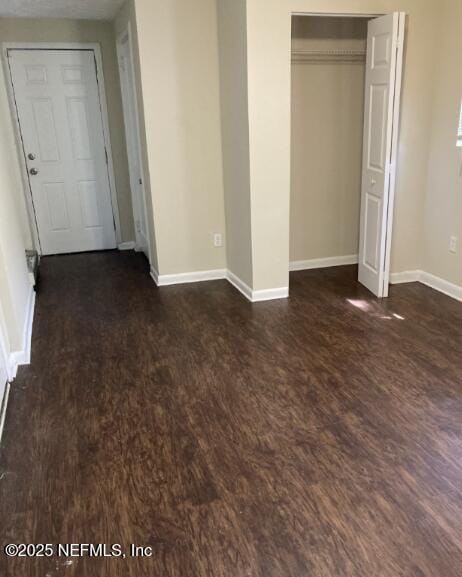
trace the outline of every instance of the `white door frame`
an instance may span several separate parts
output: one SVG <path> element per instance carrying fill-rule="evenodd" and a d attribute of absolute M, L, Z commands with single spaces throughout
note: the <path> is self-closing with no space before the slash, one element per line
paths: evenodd
<path fill-rule="evenodd" d="M 397 166 L 399 137 L 400 102 L 398 100 L 394 107 L 392 142 L 392 147 L 390 163 L 390 183 L 389 200 L 386 227 L 386 250 L 384 280 L 384 297 L 388 297 L 388 293 L 390 281 L 391 247 L 393 228 L 393 216 L 395 200 Z M 369 19 L 378 18 L 387 14 L 382 12 L 372 13 L 359 13 L 351 12 L 347 13 L 305 12 L 297 12 L 291 12 L 291 24 L 294 16 L 330 17 L 345 18 L 365 18 Z M 394 89 L 401 97 L 401 92 L 403 68 L 403 59 L 399 57 Z M 399 35 L 399 50 L 403 51 L 404 45 L 405 23 L 405 12 L 400 12 L 402 20 L 400 24 Z"/>
<path fill-rule="evenodd" d="M 96 73 L 103 128 L 103 135 L 108 160 L 107 165 L 112 209 L 115 226 L 116 239 L 117 245 L 122 243 L 120 220 L 112 152 L 109 127 L 109 123 L 101 47 L 98 43 L 56 43 L 42 42 L 38 43 L 2 42 L 2 58 L 11 113 L 14 120 L 17 147 L 20 159 L 25 195 L 37 253 L 42 254 L 40 239 L 35 213 L 25 156 L 21 135 L 19 118 L 15 100 L 13 82 L 8 57 L 8 50 L 12 49 L 23 50 L 60 50 L 83 51 L 92 51 L 95 59 Z"/>
<path fill-rule="evenodd" d="M 8 379 L 10 381 L 13 377 L 10 365 L 7 350 L 7 341 L 5 333 L 4 335 L 4 330 L 1 323 L 0 324 L 0 363 L 3 363 L 7 373 Z M 3 317 L 3 312 L 4 311 L 0 310 L 0 321 L 2 321 Z M 0 399 L 0 405 L 1 403 L 1 397 Z M 1 303 L 0 306 L 1 308 Z"/>
<path fill-rule="evenodd" d="M 137 144 L 138 165 L 143 179 L 142 186 L 142 206 L 140 207 L 136 193 L 132 188 L 131 178 L 130 183 L 133 213 L 135 225 L 135 235 L 137 244 L 139 247 L 138 240 L 139 234 L 136 228 L 136 221 L 141 219 L 140 211 L 144 211 L 144 218 L 146 229 L 147 239 L 148 258 L 150 265 L 152 261 L 151 254 L 151 233 L 146 200 L 145 175 L 142 153 L 142 147 L 140 123 L 140 117 L 138 103 L 138 94 L 136 82 L 133 37 L 130 20 L 127 25 L 117 37 L 116 41 L 117 57 L 119 65 L 122 43 L 127 42 L 129 53 L 130 63 L 132 75 L 132 86 L 126 87 L 131 89 L 134 107 L 135 119 L 135 132 L 134 139 Z M 124 126 L 127 133 L 127 124 L 125 116 L 125 106 L 122 85 L 123 80 L 121 75 L 120 77 L 122 104 L 122 108 L 124 116 Z M 127 150 L 129 163 L 131 162 L 130 151 Z"/>
<path fill-rule="evenodd" d="M 10 386 L 10 382 L 13 380 L 14 376 L 11 371 L 11 367 L 9 363 L 6 345 L 6 336 L 2 327 L 3 313 L 1 309 L 1 303 L 0 305 L 0 368 L 3 367 L 6 373 L 6 382 L 0 382 L 0 441 L 2 436 L 5 420 Z M 3 372 L 0 370 L 0 379 Z"/>

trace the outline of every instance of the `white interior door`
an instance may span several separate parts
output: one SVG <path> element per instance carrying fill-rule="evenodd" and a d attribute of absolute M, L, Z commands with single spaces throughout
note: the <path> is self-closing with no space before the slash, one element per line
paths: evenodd
<path fill-rule="evenodd" d="M 93 50 L 73 50 L 9 49 L 8 54 L 14 93 L 41 246 L 43 254 L 53 254 L 112 249 L 116 247 L 116 240 L 102 118 L 95 60 Z"/>
<path fill-rule="evenodd" d="M 359 281 L 378 297 L 388 297 L 391 232 L 392 228 L 399 113 L 405 14 L 393 13 L 370 21 L 368 27 L 368 40 L 367 51 L 363 155 L 359 260 Z"/>
<path fill-rule="evenodd" d="M 118 45 L 118 52 L 125 128 L 131 187 L 136 239 L 136 249 L 145 253 L 146 257 L 150 260 L 149 251 L 149 237 L 147 223 L 147 216 L 140 143 L 140 136 L 135 79 L 133 65 L 132 50 L 129 31 L 120 38 Z"/>

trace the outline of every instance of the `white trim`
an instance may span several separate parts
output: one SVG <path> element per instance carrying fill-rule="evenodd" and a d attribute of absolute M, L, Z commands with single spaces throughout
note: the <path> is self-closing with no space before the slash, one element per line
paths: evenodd
<path fill-rule="evenodd" d="M 148 217 L 148 212 L 146 198 L 146 179 L 143 161 L 141 132 L 140 123 L 140 116 L 138 104 L 138 94 L 136 80 L 136 70 L 134 54 L 133 37 L 131 25 L 131 21 L 128 21 L 126 28 L 120 33 L 116 40 L 116 47 L 118 63 L 120 67 L 120 50 L 125 38 L 127 38 L 130 57 L 130 63 L 132 75 L 132 81 L 131 85 L 135 117 L 135 127 L 137 147 L 138 162 L 142 180 L 142 188 L 143 206 L 139 207 L 137 198 L 134 200 L 135 195 L 130 181 L 133 214 L 135 222 L 135 233 L 138 243 L 138 233 L 135 221 L 141 217 L 134 214 L 140 210 L 144 210 L 144 217 L 145 222 L 148 246 L 147 245 L 149 263 L 152 263 L 151 238 L 150 221 Z M 123 80 L 119 70 L 121 93 L 125 132 L 127 132 L 127 127 L 125 115 L 125 106 L 122 85 Z M 128 156 L 128 161 L 130 164 L 130 151 L 127 150 Z"/>
<path fill-rule="evenodd" d="M 103 125 L 103 132 L 108 159 L 108 172 L 111 194 L 112 206 L 115 226 L 116 238 L 116 242 L 121 242 L 122 238 L 118 200 L 113 160 L 111 138 L 110 140 L 109 118 L 107 105 L 107 101 L 101 47 L 97 42 L 93 44 L 83 45 L 93 49 L 96 63 L 96 71 L 98 82 Z"/>
<path fill-rule="evenodd" d="M 8 381 L 5 386 L 3 397 L 0 401 L 0 443 L 2 438 L 4 427 L 6 416 L 6 412 L 8 403 L 10 388 L 10 384 Z"/>
<path fill-rule="evenodd" d="M 260 290 L 253 290 L 232 271 L 223 269 L 166 275 L 160 275 L 151 265 L 150 274 L 157 287 L 165 287 L 175 285 L 225 279 L 251 302 L 255 303 L 272 300 L 289 298 L 289 287 L 284 287 Z M 401 284 L 415 282 L 419 282 L 457 300 L 462 301 L 462 286 L 456 285 L 434 275 L 418 270 L 390 274 L 390 284 Z M 357 262 L 357 255 L 342 257 L 335 257 L 331 259 L 317 259 L 309 261 L 299 261 L 291 263 L 291 270 L 308 270 L 318 268 L 326 268 L 332 266 L 340 266 Z"/>
<path fill-rule="evenodd" d="M 159 287 L 159 274 L 157 270 L 151 265 L 150 270 L 150 275 L 157 287 L 158 285 Z"/>
<path fill-rule="evenodd" d="M 395 284 L 403 284 L 408 283 L 419 282 L 422 271 L 418 270 L 411 271 L 405 271 L 398 273 L 390 273 L 390 283 L 394 285 Z"/>
<path fill-rule="evenodd" d="M 392 284 L 399 284 L 415 282 L 419 282 L 454 299 L 462 302 L 462 286 L 450 282 L 427 272 L 419 270 L 413 271 L 406 271 L 399 273 L 392 273 L 390 279 Z"/>
<path fill-rule="evenodd" d="M 119 244 L 118 246 L 118 250 L 121 251 L 126 251 L 135 250 L 136 248 L 136 242 L 134 241 L 130 241 L 128 242 L 124 242 Z"/>
<path fill-rule="evenodd" d="M 232 271 L 228 270 L 226 276 L 228 282 L 242 294 L 251 302 L 253 301 L 253 292 L 251 288 L 235 274 Z"/>
<path fill-rule="evenodd" d="M 333 267 L 340 266 L 357 264 L 359 259 L 358 255 L 348 255 L 346 256 L 330 257 L 324 258 L 290 262 L 290 271 L 298 271 Z"/>
<path fill-rule="evenodd" d="M 240 292 L 251 302 L 258 302 L 286 298 L 290 295 L 288 287 L 279 288 L 254 291 L 236 275 L 231 271 L 224 269 L 175 274 L 173 275 L 160 275 L 151 265 L 150 275 L 155 283 L 158 287 L 164 287 L 176 285 L 210 281 L 215 280 L 226 280 L 235 288 Z"/>
<path fill-rule="evenodd" d="M 7 341 L 7 336 L 5 335 L 1 325 L 0 326 L 0 362 L 6 367 L 7 375 L 8 379 L 10 379 L 10 375 L 9 360 L 7 350 L 8 352 Z M 0 322 L 3 318 L 3 312 L 0 304 Z"/>
<path fill-rule="evenodd" d="M 8 49 L 24 50 L 31 49 L 54 50 L 80 50 L 93 51 L 95 62 L 99 98 L 103 128 L 103 135 L 108 158 L 107 170 L 108 174 L 112 209 L 115 226 L 116 242 L 122 242 L 120 219 L 111 143 L 109 125 L 109 120 L 101 48 L 99 43 L 65 43 L 43 42 L 38 43 L 18 42 L 2 42 L 2 56 L 11 113 L 15 122 L 17 146 L 20 153 L 24 191 L 31 219 L 32 230 L 38 253 L 42 254 L 38 228 L 36 221 L 25 158 L 25 153 L 22 146 L 19 120 L 15 104 L 13 82 L 8 60 Z"/>
<path fill-rule="evenodd" d="M 462 286 L 457 285 L 449 282 L 441 278 L 431 274 L 423 271 L 420 277 L 420 282 L 425 285 L 459 301 L 462 301 Z"/>
<path fill-rule="evenodd" d="M 33 287 L 31 287 L 27 306 L 27 311 L 23 330 L 22 349 L 18 351 L 14 351 L 10 353 L 8 363 L 9 378 L 12 380 L 16 377 L 18 366 L 30 364 L 31 354 L 31 348 L 33 325 L 36 295 Z"/>
<path fill-rule="evenodd" d="M 280 299 L 287 299 L 289 296 L 289 287 L 282 287 L 280 288 L 271 289 L 252 291 L 252 302 L 261 302 Z"/>
<path fill-rule="evenodd" d="M 7 369 L 8 369 L 8 376 L 9 382 L 13 381 L 16 378 L 19 364 L 16 359 L 15 354 L 16 353 L 11 353 L 9 357 Z"/>
<path fill-rule="evenodd" d="M 272 289 L 256 290 L 251 289 L 245 282 L 232 272 L 228 270 L 226 276 L 229 283 L 233 286 L 251 302 L 253 303 L 288 298 L 289 294 L 289 288 L 287 287 L 276 288 Z"/>
<path fill-rule="evenodd" d="M 7 357 L 6 339 L 3 333 L 2 325 L 0 325 L 0 442 L 1 439 L 5 418 L 7 399 L 8 399 L 9 383 L 10 378 L 9 373 L 9 365 Z M 4 314 L 0 309 L 0 315 Z M 4 321 L 2 317 L 0 321 Z"/>
<path fill-rule="evenodd" d="M 208 281 L 226 279 L 226 270 L 222 269 L 217 270 L 201 271 L 186 273 L 163 275 L 157 275 L 157 286 L 168 286 L 181 284 L 185 284 Z"/>

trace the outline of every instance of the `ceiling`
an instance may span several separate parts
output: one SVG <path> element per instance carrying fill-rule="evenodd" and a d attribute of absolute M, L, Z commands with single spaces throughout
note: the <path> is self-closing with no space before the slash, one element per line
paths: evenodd
<path fill-rule="evenodd" d="M 125 0 L 0 0 L 0 17 L 55 18 L 84 19 L 112 20 Z"/>

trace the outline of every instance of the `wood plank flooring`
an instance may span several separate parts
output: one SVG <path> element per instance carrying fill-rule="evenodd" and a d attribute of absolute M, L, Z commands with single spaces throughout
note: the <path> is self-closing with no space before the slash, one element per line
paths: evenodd
<path fill-rule="evenodd" d="M 31 367 L 22 368 L 12 390 L 0 456 L 0 547 L 7 543 L 103 543 L 154 547 L 152 558 L 9 559 L 0 552 L 1 577 L 460 577 L 462 573 L 462 305 L 419 284 L 392 287 L 390 299 L 379 302 L 356 282 L 354 266 L 291 274 L 291 299 L 252 305 L 224 281 L 157 289 L 149 277 L 144 258 L 133 253 L 107 253 L 43 258 L 35 321 Z"/>

